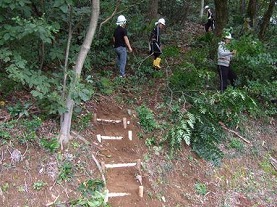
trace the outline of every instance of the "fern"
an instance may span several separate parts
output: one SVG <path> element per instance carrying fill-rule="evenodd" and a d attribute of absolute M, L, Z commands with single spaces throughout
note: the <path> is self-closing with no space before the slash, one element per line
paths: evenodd
<path fill-rule="evenodd" d="M 170 144 L 171 150 L 171 155 L 175 149 L 177 148 L 180 149 L 183 141 L 188 145 L 192 144 L 191 143 L 192 129 L 193 131 L 196 120 L 195 115 L 190 113 L 187 113 L 183 116 L 185 117 L 181 117 L 178 123 L 176 123 L 174 127 L 170 129 L 170 130 L 166 137 L 166 140 L 168 140 Z"/>

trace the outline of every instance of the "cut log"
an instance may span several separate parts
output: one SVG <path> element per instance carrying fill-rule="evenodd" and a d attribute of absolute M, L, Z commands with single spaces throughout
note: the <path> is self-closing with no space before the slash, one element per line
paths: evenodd
<path fill-rule="evenodd" d="M 123 120 L 118 120 L 104 119 L 97 119 L 98 122 L 102 122 L 111 123 L 121 123 L 122 121 Z"/>
<path fill-rule="evenodd" d="M 97 137 L 97 139 L 101 144 L 102 140 L 121 140 L 124 138 L 121 136 L 103 136 L 99 134 L 95 136 Z"/>
<path fill-rule="evenodd" d="M 142 199 L 143 195 L 143 186 L 139 186 L 139 197 L 141 197 Z"/>
<path fill-rule="evenodd" d="M 133 141 L 132 140 L 132 131 L 129 130 L 128 132 L 128 136 L 129 140 Z"/>
<path fill-rule="evenodd" d="M 123 126 L 125 130 L 127 127 L 127 118 L 124 117 L 123 120 Z"/>
<path fill-rule="evenodd" d="M 116 197 L 120 197 L 132 195 L 129 193 L 109 193 L 109 190 L 106 190 L 105 194 L 104 203 L 107 203 L 109 199 L 109 198 Z"/>
<path fill-rule="evenodd" d="M 120 163 L 116 164 L 105 164 L 105 168 L 112 168 L 127 167 L 132 167 L 137 165 L 137 163 Z"/>

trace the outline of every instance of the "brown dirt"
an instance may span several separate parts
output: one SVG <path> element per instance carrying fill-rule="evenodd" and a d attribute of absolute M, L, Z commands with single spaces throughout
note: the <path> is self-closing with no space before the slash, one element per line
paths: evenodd
<path fill-rule="evenodd" d="M 223 206 L 240 207 L 275 207 L 277 202 L 276 195 L 276 174 L 268 162 L 268 155 L 276 150 L 276 131 L 272 125 L 266 129 L 260 127 L 258 132 L 248 132 L 256 141 L 251 147 L 244 143 L 244 152 L 238 152 L 234 149 L 226 148 L 227 144 L 221 148 L 227 153 L 221 167 L 215 167 L 195 155 L 188 146 L 184 146 L 175 159 L 168 159 L 165 149 L 155 146 L 148 149 L 143 140 L 137 136 L 141 131 L 135 112 L 125 106 L 120 106 L 110 97 L 102 97 L 96 102 L 88 103 L 87 108 L 97 114 L 98 119 L 121 119 L 125 116 L 130 123 L 125 130 L 122 123 L 94 123 L 92 119 L 89 128 L 79 133 L 79 140 L 76 135 L 65 150 L 54 153 L 48 153 L 36 144 L 22 145 L 11 142 L 1 145 L 0 191 L 1 205 L 6 207 L 23 206 L 46 206 L 55 203 L 51 206 L 68 206 L 68 202 L 79 197 L 78 185 L 88 179 L 102 178 L 91 155 L 94 154 L 98 161 L 108 164 L 117 163 L 131 163 L 141 159 L 142 163 L 142 170 L 140 171 L 135 167 L 107 169 L 105 173 L 105 178 L 107 182 L 107 189 L 112 193 L 128 193 L 132 195 L 108 199 L 111 206 L 120 207 L 128 207 L 132 206 L 139 207 L 187 206 L 196 207 L 219 207 Z M 73 174 L 70 179 L 57 183 L 58 169 L 59 163 L 65 160 L 71 160 L 73 164 Z M 48 121 L 37 132 L 44 136 L 52 136 L 57 130 L 56 122 Z M 109 136 L 124 136 L 123 140 L 118 141 L 104 140 L 100 144 L 96 138 L 97 134 Z M 139 183 L 135 176 L 142 174 L 142 181 L 144 188 L 144 195 L 141 199 L 138 194 Z M 19 160 L 11 156 L 16 149 L 22 154 Z M 207 190 L 200 191 L 196 190 L 196 184 L 203 184 Z M 46 183 L 41 189 L 34 189 L 35 183 Z M 128 138 L 128 130 L 133 131 L 133 138 L 131 142 Z M 258 150 L 255 155 L 251 154 L 254 149 Z"/>

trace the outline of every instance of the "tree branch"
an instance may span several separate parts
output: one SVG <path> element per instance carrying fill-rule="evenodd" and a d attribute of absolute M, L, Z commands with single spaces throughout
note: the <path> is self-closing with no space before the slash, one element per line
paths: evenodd
<path fill-rule="evenodd" d="M 120 4 L 120 0 L 118 0 L 116 5 L 115 9 L 111 15 L 111 17 L 110 15 L 107 19 L 100 23 L 99 30 L 99 34 L 100 34 L 102 26 L 110 20 L 116 13 Z"/>
<path fill-rule="evenodd" d="M 222 126 L 222 128 L 234 134 L 244 141 L 245 142 L 249 144 L 250 144 L 250 141 L 241 136 L 239 133 L 233 130 L 227 128 L 225 124 L 221 122 L 218 123 Z"/>

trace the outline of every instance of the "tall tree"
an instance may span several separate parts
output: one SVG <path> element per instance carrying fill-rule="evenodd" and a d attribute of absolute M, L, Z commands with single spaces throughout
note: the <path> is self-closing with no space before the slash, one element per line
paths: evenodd
<path fill-rule="evenodd" d="M 250 26 L 253 27 L 254 27 L 255 23 L 255 18 L 257 10 L 257 6 L 258 0 L 249 0 L 247 10 L 247 17 L 251 18 L 250 19 Z"/>
<path fill-rule="evenodd" d="M 75 75 L 73 82 L 70 85 L 69 91 L 67 96 L 66 103 L 67 110 L 66 112 L 62 114 L 61 121 L 61 125 L 59 137 L 59 140 L 62 146 L 68 142 L 70 138 L 70 133 L 72 116 L 74 104 L 74 101 L 72 97 L 74 89 L 79 82 L 82 69 L 87 55 L 90 49 L 91 45 L 96 29 L 100 11 L 100 4 L 99 0 L 92 0 L 92 8 L 90 22 L 88 30 L 86 34 L 85 39 L 82 45 L 79 53 L 77 59 L 74 69 Z"/>
<path fill-rule="evenodd" d="M 244 0 L 240 0 L 240 10 L 241 14 L 245 14 L 246 1 Z"/>
<path fill-rule="evenodd" d="M 261 25 L 260 24 L 259 38 L 260 40 L 264 39 L 265 33 L 268 26 L 270 22 L 270 19 L 273 13 L 275 5 L 277 2 L 276 0 L 270 0 L 267 11 L 264 13 Z"/>
<path fill-rule="evenodd" d="M 203 0 L 201 0 L 201 2 L 200 15 L 201 19 L 203 16 L 204 9 L 204 5 L 205 1 Z"/>
<path fill-rule="evenodd" d="M 158 15 L 158 2 L 160 1 L 156 0 L 150 0 L 149 7 L 149 12 L 148 16 L 151 22 L 152 19 L 156 19 Z"/>
<path fill-rule="evenodd" d="M 215 18 L 216 23 L 216 27 L 215 32 L 217 36 L 220 36 L 222 34 L 223 30 L 227 23 L 228 19 L 228 0 L 214 0 L 215 7 L 216 19 Z"/>

